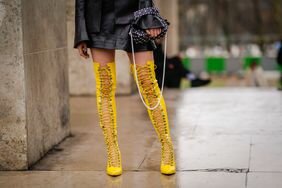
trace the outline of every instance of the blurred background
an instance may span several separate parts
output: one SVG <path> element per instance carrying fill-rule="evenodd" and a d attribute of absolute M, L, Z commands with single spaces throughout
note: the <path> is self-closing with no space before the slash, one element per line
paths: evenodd
<path fill-rule="evenodd" d="M 168 42 L 167 55 L 168 59 L 166 87 L 180 88 L 188 88 L 195 85 L 198 86 L 221 87 L 229 86 L 238 87 L 281 87 L 281 80 L 280 76 L 281 68 L 277 61 L 278 52 L 281 46 L 281 30 L 282 0 L 253 0 L 246 2 L 241 0 L 234 2 L 227 0 L 198 0 L 160 1 L 156 0 L 155 3 L 160 10 L 162 15 L 170 21 L 170 29 L 168 35 Z M 69 51 L 70 61 L 70 90 L 71 94 L 93 94 L 93 86 L 92 72 L 85 73 L 86 69 L 91 70 L 86 66 L 77 64 L 78 61 L 84 61 L 77 57 L 77 54 L 73 50 Z M 135 88 L 130 76 L 123 73 L 129 69 L 124 65 L 129 61 L 122 52 L 119 52 L 117 59 L 119 65 L 118 70 L 119 80 L 120 86 L 117 92 L 122 94 L 131 93 Z M 72 45 L 73 31 L 73 11 L 74 3 L 70 1 L 67 8 L 69 21 L 68 30 L 69 37 L 68 42 Z M 155 53 L 156 60 L 158 67 L 156 72 L 160 83 L 162 72 L 162 53 Z M 174 63 L 179 64 L 181 60 L 184 70 L 177 68 L 172 68 Z M 191 77 L 199 80 L 198 82 L 192 83 Z M 182 78 L 175 78 L 180 74 Z M 176 61 L 176 57 L 181 58 Z"/>
<path fill-rule="evenodd" d="M 226 78 L 228 81 L 234 75 L 238 76 L 231 81 L 224 82 L 224 85 L 246 85 L 250 86 L 255 83 L 242 83 L 240 79 L 240 75 L 247 79 L 248 69 L 252 63 L 256 63 L 264 72 L 260 73 L 260 77 L 264 77 L 266 83 L 259 83 L 259 85 L 264 85 L 275 86 L 277 82 L 279 67 L 276 60 L 280 44 L 282 30 L 281 9 L 281 0 L 271 0 L 265 1 L 261 0 L 239 1 L 218 0 L 216 1 L 199 0 L 193 1 L 180 0 L 179 13 L 179 18 L 180 50 L 184 52 L 188 59 L 188 66 L 194 71 L 199 72 L 203 70 L 210 72 L 216 71 L 217 72 L 228 74 L 230 77 Z"/>

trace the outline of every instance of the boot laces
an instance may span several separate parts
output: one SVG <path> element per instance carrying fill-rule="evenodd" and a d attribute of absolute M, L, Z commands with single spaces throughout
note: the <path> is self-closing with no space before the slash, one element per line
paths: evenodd
<path fill-rule="evenodd" d="M 114 94 L 113 85 L 114 87 L 113 79 L 110 72 L 111 71 L 109 66 L 105 66 L 103 67 L 99 67 L 98 72 L 99 70 L 100 80 L 100 90 L 101 94 L 100 101 L 100 107 L 99 114 L 102 128 L 107 148 L 108 158 L 108 163 L 110 166 L 114 166 L 119 167 L 121 164 L 120 152 L 118 147 L 117 138 L 117 133 L 115 125 L 114 113 L 113 108 L 113 104 L 112 97 Z"/>
<path fill-rule="evenodd" d="M 174 157 L 173 146 L 171 140 L 169 136 L 168 125 L 168 123 L 166 119 L 166 115 L 161 105 L 160 104 L 157 108 L 151 111 L 153 118 L 153 123 L 156 129 L 162 145 L 162 163 L 165 164 L 170 165 L 174 165 Z M 145 99 L 149 105 L 155 105 L 158 101 L 158 97 L 160 94 L 159 86 L 158 86 L 156 78 L 152 76 L 154 76 L 152 68 L 146 65 L 147 66 L 138 66 L 137 68 L 137 72 L 140 85 Z M 156 66 L 154 66 L 155 70 Z"/>

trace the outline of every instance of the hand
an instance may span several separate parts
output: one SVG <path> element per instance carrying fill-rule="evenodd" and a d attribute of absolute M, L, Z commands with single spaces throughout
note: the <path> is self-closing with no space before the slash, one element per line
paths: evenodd
<path fill-rule="evenodd" d="M 161 28 L 151 28 L 153 29 L 148 29 L 146 30 L 147 34 L 148 34 L 152 37 L 155 37 L 161 33 Z"/>
<path fill-rule="evenodd" d="M 87 46 L 88 45 L 84 42 L 81 42 L 78 46 L 78 48 L 77 46 L 80 56 L 86 59 L 90 58 L 89 57 Z"/>

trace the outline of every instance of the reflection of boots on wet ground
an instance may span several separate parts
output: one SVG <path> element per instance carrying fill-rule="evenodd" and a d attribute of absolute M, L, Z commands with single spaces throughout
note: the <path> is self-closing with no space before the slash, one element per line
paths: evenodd
<path fill-rule="evenodd" d="M 176 180 L 177 176 L 168 176 L 160 175 L 160 180 L 162 187 L 163 188 L 174 188 L 179 186 L 177 186 L 177 182 Z"/>
<path fill-rule="evenodd" d="M 123 178 L 122 176 L 114 177 L 108 176 L 107 179 L 107 183 L 106 187 L 109 188 L 120 188 L 124 187 L 122 186 L 123 180 L 122 182 Z"/>

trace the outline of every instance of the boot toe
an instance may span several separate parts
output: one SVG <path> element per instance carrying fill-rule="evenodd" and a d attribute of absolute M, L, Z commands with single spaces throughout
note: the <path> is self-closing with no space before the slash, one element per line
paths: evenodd
<path fill-rule="evenodd" d="M 161 165 L 161 173 L 163 174 L 170 175 L 175 173 L 176 171 L 175 166 L 169 165 Z"/>
<path fill-rule="evenodd" d="M 120 167 L 107 167 L 107 174 L 111 176 L 118 176 L 122 174 L 122 168 Z"/>

